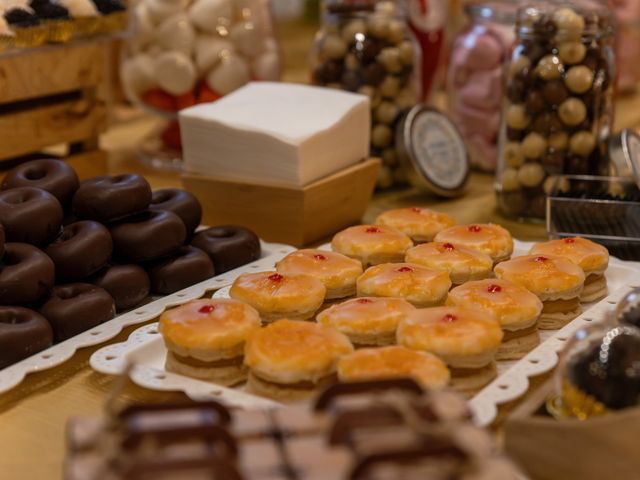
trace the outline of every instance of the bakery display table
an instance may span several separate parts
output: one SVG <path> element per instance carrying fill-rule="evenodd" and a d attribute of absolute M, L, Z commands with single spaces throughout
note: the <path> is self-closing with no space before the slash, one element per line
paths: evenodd
<path fill-rule="evenodd" d="M 64 453 L 65 422 L 71 416 L 101 414 L 105 400 L 118 380 L 91 370 L 88 362 L 91 355 L 103 345 L 81 349 L 69 361 L 54 369 L 29 375 L 18 387 L 0 396 L 0 470 L 2 478 L 15 479 L 61 478 Z M 466 194 L 458 199 L 444 200 L 411 189 L 387 191 L 376 194 L 364 217 L 364 222 L 371 222 L 380 212 L 393 208 L 417 205 L 428 207 L 447 213 L 459 224 L 494 222 L 500 223 L 510 231 L 514 238 L 527 241 L 542 240 L 547 236 L 544 224 L 523 224 L 505 219 L 497 213 L 494 192 L 494 176 L 476 173 L 471 176 Z M 136 146 L 154 127 L 156 120 L 142 115 L 117 112 L 119 119 L 101 139 L 101 147 L 109 153 L 108 170 L 110 174 L 136 172 L 144 175 L 154 189 L 180 186 L 179 176 L 174 173 L 153 171 L 139 164 L 134 152 Z M 284 80 L 303 81 L 307 79 L 305 60 L 314 27 L 301 30 L 285 25 L 283 35 L 286 62 L 300 67 L 287 72 Z M 151 391 L 129 384 L 118 397 L 121 402 L 166 401 L 179 400 L 185 396 L 179 393 Z M 640 95 L 623 99 L 618 104 L 617 127 L 640 126 Z M 123 342 L 138 326 L 126 328 L 109 343 Z M 541 383 L 545 378 L 536 378 L 532 383 L 532 388 Z"/>

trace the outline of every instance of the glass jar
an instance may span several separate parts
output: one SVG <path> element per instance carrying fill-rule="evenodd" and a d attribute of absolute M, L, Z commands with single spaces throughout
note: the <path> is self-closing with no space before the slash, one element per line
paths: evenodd
<path fill-rule="evenodd" d="M 328 0 L 323 6 L 323 25 L 316 37 L 311 60 L 313 84 L 365 94 L 370 98 L 372 119 L 371 142 L 371 155 L 382 158 L 384 164 L 380 172 L 378 187 L 387 188 L 398 183 L 406 183 L 403 171 L 399 166 L 395 135 L 396 126 L 403 113 L 420 101 L 420 50 L 405 22 L 403 14 L 398 4 L 387 2 L 350 3 Z"/>
<path fill-rule="evenodd" d="M 597 6 L 597 4 L 577 1 L 542 2 L 520 8 L 517 15 L 517 40 L 506 73 L 506 87 L 504 97 L 496 187 L 499 208 L 504 215 L 524 219 L 544 219 L 546 212 L 546 197 L 559 174 L 596 175 L 606 174 L 608 167 L 606 156 L 601 154 L 600 145 L 609 135 L 612 121 L 613 65 L 611 17 L 608 10 Z"/>
<path fill-rule="evenodd" d="M 469 18 L 469 25 L 458 34 L 453 43 L 447 79 L 447 95 L 449 103 L 449 113 L 459 128 L 466 142 L 472 167 L 489 172 L 495 171 L 498 154 L 498 140 L 502 99 L 502 76 L 504 64 L 508 59 L 514 39 L 514 30 L 516 7 L 512 2 L 490 1 L 465 5 L 465 12 Z"/>
<path fill-rule="evenodd" d="M 274 33 L 269 0 L 140 0 L 134 9 L 135 32 L 127 42 L 120 72 L 123 89 L 129 100 L 164 119 L 160 132 L 153 135 L 142 154 L 143 159 L 155 166 L 179 168 L 181 152 L 180 134 L 177 119 L 177 111 L 197 104 L 214 101 L 253 80 L 277 81 L 281 74 L 281 51 Z"/>
<path fill-rule="evenodd" d="M 618 29 L 616 37 L 616 59 L 618 72 L 617 81 L 617 88 L 619 93 L 632 93 L 636 91 L 640 80 L 640 63 L 637 57 L 637 49 L 640 44 L 640 0 L 611 0 L 613 8 L 617 21 Z"/>

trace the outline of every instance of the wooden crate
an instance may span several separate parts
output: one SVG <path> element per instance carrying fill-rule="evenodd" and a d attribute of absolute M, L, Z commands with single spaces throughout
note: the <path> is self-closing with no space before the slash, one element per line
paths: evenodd
<path fill-rule="evenodd" d="M 0 55 L 0 169 L 6 169 L 39 152 L 47 152 L 53 147 L 63 152 L 63 156 L 77 167 L 81 176 L 100 174 L 106 172 L 106 153 L 98 148 L 98 136 L 107 126 L 107 103 L 111 41 L 103 37 L 60 45 L 45 46 L 40 48 L 10 51 Z"/>
<path fill-rule="evenodd" d="M 373 193 L 380 164 L 379 159 L 369 159 L 300 188 L 286 187 L 230 181 L 193 174 L 185 174 L 182 178 L 184 187 L 199 198 L 204 210 L 203 223 L 209 225 L 236 224 L 251 228 L 262 238 L 269 241 L 286 243 L 300 247 L 326 238 L 342 228 L 360 222 Z"/>

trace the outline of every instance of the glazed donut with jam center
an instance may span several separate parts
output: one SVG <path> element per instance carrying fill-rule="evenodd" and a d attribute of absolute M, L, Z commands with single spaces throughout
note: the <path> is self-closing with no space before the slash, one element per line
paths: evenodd
<path fill-rule="evenodd" d="M 179 189 L 168 188 L 154 191 L 149 209 L 154 210 L 169 211 L 179 216 L 184 223 L 189 237 L 193 234 L 196 229 L 200 224 L 202 216 L 202 209 L 200 203 L 195 196 L 185 190 Z"/>
<path fill-rule="evenodd" d="M 33 187 L 42 189 L 52 194 L 60 202 L 63 207 L 69 205 L 75 192 L 79 186 L 79 180 L 75 170 L 62 160 L 50 159 L 40 159 L 27 162 L 16 167 L 8 172 L 2 184 L 2 190 L 6 190 L 21 187 Z"/>
<path fill-rule="evenodd" d="M 170 255 L 182 246 L 186 238 L 186 229 L 181 219 L 173 213 L 164 211 L 147 211 L 134 216 L 126 218 L 111 226 L 110 231 L 113 241 L 115 254 L 124 259 L 134 262 L 152 261 Z"/>
<path fill-rule="evenodd" d="M 51 295 L 41 308 L 40 312 L 51 324 L 56 342 L 63 341 L 109 320 L 115 316 L 115 307 L 113 299 L 105 290 L 94 285 L 83 283 L 60 285 L 53 288 Z"/>
<path fill-rule="evenodd" d="M 261 252 L 261 247 L 259 238 L 255 233 L 245 228 L 237 226 L 219 226 L 207 229 L 197 233 L 191 243 L 191 245 L 207 253 L 212 261 L 217 274 L 221 274 L 239 267 L 256 260 L 260 258 Z"/>
<path fill-rule="evenodd" d="M 141 212 L 148 208 L 151 202 L 152 194 L 149 183 L 142 176 L 134 174 L 125 174 L 125 175 L 97 177 L 83 181 L 73 197 L 73 211 L 79 218 L 107 222 Z"/>
<path fill-rule="evenodd" d="M 5 243 L 5 254 L 0 265 L 0 304 L 9 305 L 19 305 L 34 302 L 43 297 L 54 284 L 55 274 L 54 262 L 43 252 L 34 246 L 21 243 Z"/>
<path fill-rule="evenodd" d="M 63 210 L 57 199 L 49 193 L 41 189 L 29 187 L 20 187 L 0 192 L 0 219 L 5 229 L 6 240 L 10 242 L 26 243 L 38 246 L 47 244 L 59 234 L 63 218 Z"/>
<path fill-rule="evenodd" d="M 39 314 L 26 308 L 11 306 L 2 306 L 0 310 L 0 369 L 4 368 L 26 358 L 51 346 L 53 339 L 52 329 L 46 319 Z"/>
<path fill-rule="evenodd" d="M 64 227 L 63 232 L 45 251 L 53 261 L 56 267 L 56 278 L 74 280 L 88 277 L 104 266 L 112 254 L 113 246 L 110 232 L 102 225 L 93 221 L 80 221 Z"/>

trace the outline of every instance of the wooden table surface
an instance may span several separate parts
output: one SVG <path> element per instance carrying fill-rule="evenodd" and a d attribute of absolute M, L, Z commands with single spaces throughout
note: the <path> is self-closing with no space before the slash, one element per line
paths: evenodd
<path fill-rule="evenodd" d="M 96 415 L 101 413 L 105 399 L 114 385 L 114 378 L 93 372 L 87 364 L 92 353 L 102 346 L 81 349 L 71 360 L 56 368 L 28 376 L 20 386 L 0 397 L 0 479 L 53 479 L 61 477 L 64 448 L 64 429 L 66 420 L 73 415 Z M 430 206 L 450 214 L 460 223 L 497 221 L 510 230 L 515 237 L 524 240 L 539 240 L 545 237 L 544 225 L 521 224 L 506 220 L 496 213 L 493 191 L 493 177 L 489 175 L 473 174 L 468 190 L 462 198 L 444 201 L 413 190 L 387 192 L 375 196 L 365 216 L 365 221 L 369 221 L 382 210 L 400 206 L 421 205 Z M 145 174 L 154 188 L 181 185 L 177 174 L 154 171 L 140 165 L 134 154 L 136 145 L 155 125 L 154 120 L 137 115 L 122 118 L 102 139 L 102 146 L 110 152 L 109 173 L 137 172 Z M 300 65 L 304 62 L 311 37 L 311 29 L 294 29 L 289 32 L 284 26 L 285 52 L 291 65 Z M 640 124 L 640 96 L 623 99 L 618 104 L 618 127 Z M 125 402 L 138 401 L 158 401 L 181 398 L 181 394 L 152 392 L 129 384 L 122 393 L 121 399 Z M 298 68 L 286 71 L 285 78 L 290 81 L 305 81 L 306 70 Z M 126 329 L 109 343 L 123 342 L 136 327 Z"/>

